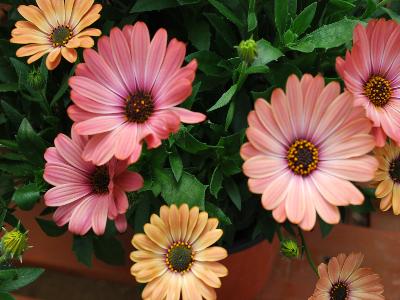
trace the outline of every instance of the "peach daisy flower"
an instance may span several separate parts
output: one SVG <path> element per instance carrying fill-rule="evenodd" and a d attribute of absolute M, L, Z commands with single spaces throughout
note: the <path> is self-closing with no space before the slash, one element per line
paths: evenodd
<path fill-rule="evenodd" d="M 244 160 L 243 169 L 244 174 L 249 177 L 248 183 L 250 191 L 262 195 L 262 204 L 265 209 L 273 211 L 274 218 L 279 222 L 284 222 L 287 217 L 291 223 L 298 224 L 303 230 L 311 230 L 316 223 L 316 211 L 324 221 L 330 224 L 339 223 L 340 215 L 337 206 L 356 205 L 363 203 L 365 197 L 350 181 L 366 182 L 372 179 L 378 163 L 374 157 L 366 154 L 374 148 L 374 137 L 370 135 L 371 123 L 366 117 L 362 108 L 354 107 L 352 95 L 347 92 L 340 94 L 340 85 L 336 82 L 332 82 L 325 86 L 323 77 L 319 75 L 315 77 L 307 74 L 299 80 L 294 74 L 289 77 L 286 87 L 286 95 L 282 89 L 274 89 L 271 98 L 271 104 L 263 99 L 258 99 L 255 103 L 255 110 L 250 112 L 248 116 L 249 127 L 246 132 L 249 142 L 243 145 L 240 152 Z"/>
<path fill-rule="evenodd" d="M 192 94 L 192 85 L 197 67 L 197 63 L 194 59 L 187 66 L 181 67 L 185 57 L 186 48 L 185 44 L 173 38 L 167 46 L 167 32 L 163 29 L 159 29 L 151 41 L 147 26 L 141 22 L 137 22 L 134 26 L 130 25 L 125 26 L 122 31 L 118 28 L 113 28 L 109 37 L 104 36 L 99 39 L 97 52 L 91 49 L 83 51 L 85 63 L 78 65 L 75 76 L 70 79 L 71 97 L 75 105 L 70 106 L 68 110 L 69 116 L 76 122 L 74 126 L 79 134 L 93 136 L 84 151 L 83 158 L 98 165 L 105 163 L 114 156 L 118 159 L 123 160 L 127 159 L 131 162 L 137 161 L 141 153 L 143 139 L 149 148 L 154 148 L 161 145 L 161 140 L 168 138 L 170 133 L 174 133 L 179 130 L 181 122 L 193 124 L 205 120 L 205 115 L 193 112 L 183 108 L 176 107 Z"/>
<path fill-rule="evenodd" d="M 316 288 L 312 297 L 308 300 L 368 300 L 382 300 L 386 298 L 383 296 L 384 288 L 379 275 L 374 273 L 370 268 L 359 268 L 362 262 L 364 257 L 361 253 L 353 253 L 349 255 L 341 254 L 336 257 L 331 258 L 328 264 L 319 264 L 318 271 L 320 277 L 316 285 Z"/>
<path fill-rule="evenodd" d="M 338 57 L 336 61 L 336 67 L 339 74 L 343 79 L 347 88 L 355 97 L 355 105 L 364 107 L 368 118 L 373 122 L 373 132 L 376 137 L 376 145 L 383 148 L 387 135 L 400 144 L 400 53 L 398 48 L 400 43 L 400 25 L 393 21 L 381 20 L 371 20 L 368 24 L 366 28 L 360 24 L 355 27 L 353 38 L 353 46 L 351 51 L 347 51 L 345 59 Z"/>
<path fill-rule="evenodd" d="M 178 209 L 176 205 L 169 206 L 161 206 L 160 211 L 160 216 L 153 214 L 150 220 L 144 227 L 144 233 L 135 234 L 132 240 L 132 245 L 139 250 L 131 253 L 130 258 L 135 262 L 130 271 L 139 283 L 147 283 L 142 294 L 143 299 L 152 300 L 168 299 L 179 300 L 181 295 L 183 300 L 200 300 L 204 298 L 210 300 L 216 299 L 216 293 L 214 289 L 221 286 L 220 278 L 228 274 L 227 268 L 217 261 L 227 258 L 227 252 L 223 247 L 210 246 L 220 239 L 223 233 L 221 229 L 217 229 L 218 220 L 214 218 L 208 218 L 207 212 L 200 212 L 198 207 L 189 208 L 187 204 L 183 204 Z"/>
<path fill-rule="evenodd" d="M 99 4 L 93 4 L 95 0 L 36 0 L 38 7 L 33 5 L 19 5 L 18 12 L 27 20 L 15 22 L 16 28 L 11 31 L 12 38 L 10 42 L 20 44 L 28 44 L 17 50 L 16 55 L 20 57 L 30 56 L 27 63 L 32 63 L 48 53 L 46 61 L 46 65 L 49 70 L 55 69 L 59 64 L 62 56 L 69 62 L 74 63 L 77 58 L 77 51 L 74 49 L 79 47 L 88 48 L 93 47 L 94 43 L 92 36 L 100 36 L 102 32 L 98 29 L 92 28 L 85 29 L 100 18 L 99 13 L 103 7 Z"/>
<path fill-rule="evenodd" d="M 53 218 L 57 225 L 62 226 L 69 222 L 68 228 L 73 234 L 84 235 L 92 228 L 96 235 L 102 235 L 105 230 L 107 219 L 114 220 L 116 228 L 120 232 L 126 231 L 127 223 L 125 215 L 129 205 L 126 193 L 140 189 L 143 185 L 143 178 L 137 173 L 131 172 L 126 169 L 127 165 L 126 161 L 119 161 L 114 159 L 102 166 L 96 166 L 80 158 L 88 138 L 77 134 L 72 130 L 71 139 L 63 134 L 59 134 L 54 141 L 55 147 L 48 148 L 45 153 L 46 164 L 43 177 L 50 184 L 55 186 L 46 192 L 44 196 L 45 204 L 51 207 L 58 207 L 54 213 Z"/>
<path fill-rule="evenodd" d="M 379 164 L 378 170 L 376 172 L 374 180 L 373 180 L 376 187 L 375 196 L 381 200 L 380 204 L 380 208 L 382 211 L 386 211 L 393 207 L 393 211 L 395 215 L 400 215 L 400 149 L 394 142 L 388 141 L 383 148 L 376 148 L 374 151 L 375 156 L 378 160 Z"/>

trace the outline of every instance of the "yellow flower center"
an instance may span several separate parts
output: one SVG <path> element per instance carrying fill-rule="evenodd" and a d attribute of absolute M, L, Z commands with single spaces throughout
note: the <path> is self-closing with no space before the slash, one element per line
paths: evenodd
<path fill-rule="evenodd" d="M 373 103 L 376 107 L 382 107 L 386 105 L 389 101 L 392 96 L 392 88 L 389 81 L 382 77 L 377 75 L 373 75 L 364 85 L 364 92 L 372 104 Z"/>
<path fill-rule="evenodd" d="M 138 123 L 144 123 L 150 117 L 154 110 L 154 104 L 151 95 L 146 93 L 140 92 L 134 95 L 129 95 L 126 99 L 126 106 L 125 111 L 127 119 L 131 122 Z"/>
<path fill-rule="evenodd" d="M 106 166 L 97 166 L 95 170 L 91 177 L 91 181 L 92 189 L 93 193 L 98 194 L 104 194 L 109 192 L 108 187 L 110 179 L 109 176 L 108 167 Z"/>
<path fill-rule="evenodd" d="M 194 255 L 192 250 L 192 246 L 186 242 L 174 242 L 170 247 L 167 252 L 165 260 L 168 267 L 171 271 L 175 272 L 184 273 L 190 270 L 193 264 L 194 259 L 193 257 Z"/>
<path fill-rule="evenodd" d="M 53 47 L 65 46 L 69 41 L 72 37 L 73 33 L 69 25 L 61 25 L 53 30 L 51 34 L 50 33 L 50 38 L 53 44 Z"/>
<path fill-rule="evenodd" d="M 349 293 L 347 284 L 343 282 L 336 282 L 332 287 L 329 293 L 330 297 L 329 299 L 332 300 L 348 300 L 348 295 Z"/>
<path fill-rule="evenodd" d="M 400 157 L 396 157 L 398 158 L 393 159 L 390 164 L 389 170 L 389 174 L 392 180 L 396 183 L 400 183 Z"/>
<path fill-rule="evenodd" d="M 307 176 L 308 175 L 317 168 L 318 163 L 319 159 L 317 147 L 312 143 L 306 140 L 302 139 L 298 139 L 290 146 L 287 152 L 287 157 L 288 167 L 297 175 Z"/>

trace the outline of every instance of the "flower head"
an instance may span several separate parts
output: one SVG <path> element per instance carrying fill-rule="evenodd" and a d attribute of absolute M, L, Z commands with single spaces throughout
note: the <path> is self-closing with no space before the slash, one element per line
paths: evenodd
<path fill-rule="evenodd" d="M 55 147 L 48 148 L 45 153 L 46 164 L 44 174 L 44 180 L 55 186 L 44 194 L 45 205 L 53 207 L 58 207 L 54 214 L 53 218 L 57 225 L 62 226 L 69 222 L 69 229 L 73 234 L 84 235 L 92 228 L 97 235 L 103 234 L 105 230 L 107 219 L 114 220 L 117 230 L 121 232 L 125 231 L 127 226 L 125 215 L 129 205 L 126 193 L 140 189 L 143 185 L 143 178 L 137 173 L 127 171 L 127 162 L 114 159 L 101 166 L 96 166 L 80 158 L 84 148 L 88 141 L 87 137 L 77 135 L 74 130 L 71 131 L 72 139 L 60 133 L 54 141 Z"/>
<path fill-rule="evenodd" d="M 28 232 L 21 232 L 18 227 L 10 231 L 6 231 L 2 237 L 0 243 L 0 249 L 4 258 L 4 256 L 11 258 L 19 258 L 22 262 L 22 256 L 25 251 L 29 248 L 28 243 L 28 238 L 27 236 Z"/>
<path fill-rule="evenodd" d="M 70 79 L 71 97 L 74 103 L 68 110 L 69 116 L 76 122 L 75 127 L 78 134 L 93 136 L 87 145 L 83 153 L 84 159 L 99 165 L 103 164 L 114 156 L 121 160 L 129 159 L 129 163 L 137 161 L 141 153 L 143 139 L 149 148 L 158 147 L 163 139 L 167 139 L 170 133 L 178 132 L 181 122 L 190 123 L 197 123 L 206 119 L 203 114 L 192 112 L 183 108 L 175 107 L 181 103 L 191 94 L 197 64 L 194 59 L 186 67 L 181 67 L 185 56 L 186 49 L 185 44 L 173 38 L 167 46 L 167 32 L 163 29 L 159 29 L 151 41 L 147 26 L 141 22 L 137 22 L 134 26 L 130 25 L 125 26 L 122 31 L 118 28 L 113 28 L 109 37 L 104 36 L 99 39 L 98 46 L 98 52 L 90 49 L 84 51 L 84 58 L 85 62 L 77 67 L 76 75 Z"/>
<path fill-rule="evenodd" d="M 347 52 L 345 59 L 338 57 L 336 63 L 336 67 L 338 72 L 343 79 L 348 90 L 354 95 L 355 101 L 355 105 L 364 107 L 368 117 L 373 123 L 373 132 L 376 137 L 376 145 L 383 148 L 387 136 L 400 143 L 400 107 L 400 57 L 398 54 L 398 46 L 400 43 L 400 25 L 393 21 L 382 20 L 371 20 L 368 24 L 366 28 L 360 24 L 355 27 L 353 38 L 353 46 L 352 50 Z"/>
<path fill-rule="evenodd" d="M 253 63 L 253 62 L 257 55 L 257 45 L 255 41 L 251 38 L 250 39 L 241 41 L 237 49 L 239 55 L 242 59 L 244 61 L 248 63 L 249 64 Z"/>
<path fill-rule="evenodd" d="M 20 5 L 17 10 L 26 20 L 16 22 L 15 27 L 12 32 L 11 43 L 26 44 L 28 45 L 19 48 L 16 54 L 19 57 L 30 56 L 27 63 L 32 63 L 48 53 L 46 61 L 46 65 L 49 70 L 54 70 L 59 64 L 62 56 L 68 61 L 72 63 L 76 61 L 77 57 L 77 53 L 75 49 L 79 47 L 88 48 L 93 47 L 94 43 L 92 36 L 100 36 L 102 31 L 92 28 L 85 29 L 101 17 L 99 13 L 103 7 L 99 4 L 93 4 L 95 0 L 36 0 L 38 7 L 33 5 Z"/>
<path fill-rule="evenodd" d="M 290 258 L 299 258 L 300 256 L 300 250 L 298 245 L 296 241 L 290 239 L 286 239 L 282 241 L 281 242 L 281 252 L 285 257 Z"/>
<path fill-rule="evenodd" d="M 317 212 L 324 221 L 331 224 L 338 223 L 341 218 L 337 206 L 353 205 L 361 204 L 364 200 L 364 196 L 350 181 L 364 182 L 372 179 L 378 164 L 375 158 L 366 154 L 374 148 L 374 138 L 370 135 L 371 125 L 362 108 L 353 107 L 353 97 L 347 92 L 340 94 L 340 85 L 336 82 L 332 82 L 325 86 L 323 77 L 319 76 L 304 75 L 300 80 L 293 74 L 288 80 L 286 87 L 286 95 L 282 89 L 274 90 L 271 97 L 271 104 L 263 99 L 258 99 L 255 104 L 255 110 L 250 112 L 248 117 L 249 127 L 246 132 L 249 142 L 244 144 L 241 149 L 241 155 L 245 161 L 242 171 L 250 178 L 248 184 L 251 192 L 262 194 L 262 203 L 265 209 L 273 211 L 273 217 L 279 222 L 284 222 L 287 218 L 305 230 L 310 230 L 315 226 Z"/>
<path fill-rule="evenodd" d="M 368 268 L 360 268 L 364 256 L 360 253 L 355 254 L 353 253 L 349 255 L 341 254 L 336 257 L 331 258 L 328 264 L 320 264 L 318 268 L 319 277 L 313 296 L 308 300 L 341 300 L 376 299 L 376 300 L 385 299 L 383 295 L 384 288 L 380 281 L 380 277 Z"/>
<path fill-rule="evenodd" d="M 383 211 L 387 211 L 392 207 L 395 215 L 400 215 L 400 147 L 396 146 L 394 142 L 388 141 L 383 148 L 375 148 L 374 153 L 378 160 L 379 166 L 377 171 L 373 180 L 376 186 L 375 195 L 377 198 L 381 199 L 380 208 Z"/>
<path fill-rule="evenodd" d="M 40 71 L 39 69 L 32 69 L 27 75 L 27 82 L 30 87 L 34 90 L 41 90 L 45 85 L 45 79 L 43 75 Z"/>
<path fill-rule="evenodd" d="M 144 299 L 154 300 L 165 299 L 179 299 L 182 293 L 182 299 L 216 299 L 214 288 L 218 288 L 222 285 L 219 277 L 227 276 L 228 270 L 218 261 L 227 257 L 227 251 L 223 248 L 211 245 L 218 241 L 222 235 L 222 230 L 217 229 L 218 220 L 214 218 L 208 218 L 207 212 L 200 212 L 198 207 L 189 208 L 186 203 L 178 207 L 174 205 L 168 207 L 163 205 L 160 210 L 160 215 L 152 214 L 150 221 L 144 227 L 145 234 L 135 234 L 132 240 L 132 245 L 139 250 L 131 252 L 131 259 L 136 263 L 131 267 L 131 272 L 138 282 L 147 283 L 142 295 Z"/>

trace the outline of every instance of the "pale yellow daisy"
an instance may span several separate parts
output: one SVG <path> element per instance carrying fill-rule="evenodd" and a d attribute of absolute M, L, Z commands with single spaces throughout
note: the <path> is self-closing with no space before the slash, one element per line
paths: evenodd
<path fill-rule="evenodd" d="M 224 248 L 216 246 L 210 246 L 219 240 L 223 233 L 221 229 L 217 229 L 218 220 L 214 218 L 208 218 L 207 212 L 200 212 L 198 207 L 189 208 L 187 204 L 183 204 L 179 208 L 175 205 L 169 206 L 161 206 L 160 215 L 152 214 L 150 221 L 144 227 L 145 234 L 135 234 L 132 240 L 132 245 L 139 250 L 131 253 L 130 258 L 135 262 L 130 271 L 139 283 L 148 283 L 142 293 L 143 300 L 161 300 L 165 299 L 172 300 L 199 300 L 203 299 L 211 300 L 217 297 L 214 288 L 219 288 L 221 284 L 220 277 L 228 275 L 228 269 L 217 261 L 227 258 L 227 252 Z"/>

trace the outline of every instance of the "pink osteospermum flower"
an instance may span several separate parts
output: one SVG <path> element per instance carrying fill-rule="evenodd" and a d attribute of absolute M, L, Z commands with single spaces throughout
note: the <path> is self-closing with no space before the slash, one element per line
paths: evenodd
<path fill-rule="evenodd" d="M 167 44 L 167 32 L 163 29 L 159 29 L 151 41 L 147 26 L 141 22 L 137 22 L 134 26 L 130 25 L 125 26 L 122 31 L 117 28 L 111 30 L 110 37 L 103 36 L 98 43 L 98 52 L 91 49 L 84 51 L 85 62 L 77 67 L 76 75 L 70 79 L 71 97 L 74 103 L 68 110 L 69 116 L 76 122 L 74 126 L 78 134 L 93 136 L 85 148 L 83 158 L 98 165 L 103 164 L 114 156 L 121 160 L 129 159 L 129 163 L 137 161 L 141 153 L 143 139 L 147 142 L 148 149 L 158 147 L 163 139 L 167 139 L 170 133 L 178 132 L 181 122 L 190 123 L 197 123 L 206 119 L 203 114 L 192 112 L 183 108 L 175 107 L 183 102 L 192 93 L 192 85 L 197 67 L 197 63 L 194 59 L 187 66 L 181 67 L 185 56 L 186 49 L 185 44 L 174 39 Z"/>
<path fill-rule="evenodd" d="M 400 25 L 393 21 L 382 20 L 371 20 L 365 29 L 361 24 L 356 26 L 354 33 L 352 50 L 347 52 L 345 59 L 338 57 L 336 63 L 336 67 L 338 72 L 343 79 L 347 88 L 355 96 L 355 105 L 364 107 L 368 117 L 373 123 L 373 132 L 376 137 L 376 145 L 383 148 L 387 135 L 400 144 L 400 99 L 400 53 L 398 48 L 400 43 Z"/>
<path fill-rule="evenodd" d="M 353 253 L 349 255 L 340 254 L 336 257 L 331 258 L 328 264 L 320 264 L 318 268 L 319 278 L 314 292 L 312 296 L 309 300 L 359 300 L 363 299 L 376 300 L 382 300 L 386 299 L 383 295 L 384 289 L 379 275 L 374 273 L 370 268 L 360 268 L 362 262 L 364 257 L 362 253 Z"/>
<path fill-rule="evenodd" d="M 255 104 L 255 110 L 250 112 L 248 117 L 249 127 L 246 132 L 249 142 L 243 145 L 240 153 L 244 160 L 243 171 L 249 178 L 248 184 L 250 191 L 262 195 L 262 204 L 265 209 L 273 211 L 274 218 L 279 222 L 284 222 L 287 218 L 305 230 L 311 230 L 316 223 L 316 211 L 324 221 L 330 224 L 338 223 L 341 216 L 337 207 L 351 204 L 358 205 L 364 201 L 363 195 L 350 181 L 366 182 L 372 179 L 378 164 L 375 158 L 366 154 L 374 148 L 374 137 L 370 135 L 371 123 L 366 117 L 362 108 L 353 107 L 353 97 L 347 92 L 340 94 L 340 85 L 336 82 L 332 82 L 325 86 L 323 76 L 313 76 L 306 74 L 300 80 L 294 75 L 289 77 L 286 87 L 286 95 L 282 89 L 274 89 L 271 98 L 271 104 L 263 99 L 258 99 Z"/>
<path fill-rule="evenodd" d="M 54 141 L 55 147 L 48 148 L 45 153 L 46 164 L 43 178 L 49 183 L 55 186 L 44 194 L 45 205 L 53 207 L 58 207 L 54 214 L 53 218 L 57 225 L 62 226 L 69 223 L 68 227 L 71 232 L 78 235 L 84 235 L 92 228 L 96 235 L 102 235 L 105 230 L 107 219 L 114 220 L 118 232 L 126 231 L 127 223 L 125 215 L 129 205 L 126 193 L 138 190 L 143 186 L 143 178 L 138 174 L 127 170 L 127 162 L 113 159 L 106 164 L 99 167 L 80 158 L 84 148 L 89 138 L 77 135 L 72 129 L 72 139 L 60 133 Z"/>

